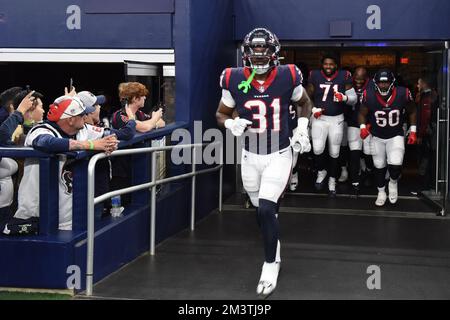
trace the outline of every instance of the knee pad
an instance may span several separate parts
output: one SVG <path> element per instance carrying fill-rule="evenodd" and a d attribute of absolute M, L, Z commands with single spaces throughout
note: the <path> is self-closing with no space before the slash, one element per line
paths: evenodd
<path fill-rule="evenodd" d="M 376 154 L 372 157 L 373 159 L 373 163 L 375 168 L 380 169 L 386 167 L 386 159 L 384 155 L 382 156 L 378 156 L 380 155 Z"/>
<path fill-rule="evenodd" d="M 323 153 L 325 149 L 325 140 L 318 139 L 314 139 L 312 140 L 313 148 L 313 152 L 315 155 L 319 155 Z"/>
<path fill-rule="evenodd" d="M 312 145 L 314 154 L 318 155 L 322 153 L 324 151 L 327 138 L 327 133 L 326 128 L 325 128 L 323 123 L 320 122 L 320 120 L 314 120 L 311 127 L 311 136 L 313 147 Z"/>
<path fill-rule="evenodd" d="M 388 166 L 389 170 L 389 174 L 390 176 L 393 180 L 398 180 L 398 177 L 399 179 L 401 173 L 401 169 L 402 167 L 398 165 L 390 165 Z"/>
<path fill-rule="evenodd" d="M 401 166 L 403 161 L 404 153 L 404 149 L 398 148 L 396 148 L 392 150 L 388 156 L 388 164 L 390 165 L 397 166 Z"/>
<path fill-rule="evenodd" d="M 330 157 L 335 159 L 339 157 L 340 151 L 340 143 L 339 145 L 335 144 L 330 144 L 329 147 L 329 153 Z"/>
<path fill-rule="evenodd" d="M 242 176 L 242 181 L 244 188 L 250 196 L 250 193 L 255 193 L 257 194 L 259 190 L 259 182 L 260 184 L 258 177 L 247 174 L 246 173 L 245 175 L 243 171 L 241 178 Z"/>

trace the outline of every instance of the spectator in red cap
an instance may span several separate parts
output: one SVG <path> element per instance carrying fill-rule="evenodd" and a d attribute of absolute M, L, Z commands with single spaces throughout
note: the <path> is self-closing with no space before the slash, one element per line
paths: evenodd
<path fill-rule="evenodd" d="M 46 121 L 33 127 L 28 134 L 25 141 L 25 146 L 34 148 L 43 152 L 56 153 L 62 153 L 74 150 L 97 150 L 110 153 L 117 149 L 118 140 L 114 134 L 97 140 L 78 141 L 76 135 L 84 126 L 85 108 L 80 99 L 76 97 L 69 97 L 65 96 L 57 99 L 50 107 Z M 15 218 L 26 219 L 39 216 L 39 168 L 38 159 L 25 159 L 24 175 L 19 187 L 18 200 L 18 209 L 14 216 Z M 59 171 L 59 229 L 64 230 L 72 230 L 72 173 L 66 163 L 66 158 L 64 155 L 59 157 L 60 162 Z"/>

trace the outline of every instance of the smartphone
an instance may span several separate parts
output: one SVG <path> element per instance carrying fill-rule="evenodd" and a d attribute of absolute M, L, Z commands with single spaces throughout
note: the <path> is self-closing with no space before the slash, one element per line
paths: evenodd
<path fill-rule="evenodd" d="M 69 87 L 68 88 L 69 92 L 71 92 L 73 88 L 73 78 L 70 78 Z"/>
<path fill-rule="evenodd" d="M 31 91 L 30 86 L 31 85 L 26 85 L 26 90 L 27 94 Z"/>

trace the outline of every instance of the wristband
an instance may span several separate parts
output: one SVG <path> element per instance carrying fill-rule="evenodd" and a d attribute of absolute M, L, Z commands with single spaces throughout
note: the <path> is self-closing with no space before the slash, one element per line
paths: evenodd
<path fill-rule="evenodd" d="M 94 144 L 92 140 L 88 140 L 89 146 L 89 150 L 94 150 Z"/>
<path fill-rule="evenodd" d="M 412 132 L 416 132 L 417 128 L 416 125 L 411 125 L 410 128 L 411 133 Z"/>

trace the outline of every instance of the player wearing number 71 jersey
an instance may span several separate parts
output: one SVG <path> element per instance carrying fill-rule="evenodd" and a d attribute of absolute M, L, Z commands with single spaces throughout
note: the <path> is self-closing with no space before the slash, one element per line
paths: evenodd
<path fill-rule="evenodd" d="M 317 190 L 322 190 L 327 173 L 329 177 L 328 182 L 329 196 L 336 196 L 336 178 L 339 165 L 338 159 L 344 131 L 344 112 L 356 104 L 357 97 L 352 85 L 352 78 L 350 72 L 342 70 L 338 70 L 337 63 L 337 59 L 332 53 L 328 53 L 323 56 L 321 61 L 322 65 L 320 70 L 312 70 L 308 82 L 307 90 L 309 95 L 314 100 L 315 108 L 312 110 L 314 117 L 312 118 L 311 131 L 313 150 L 316 160 L 318 172 L 315 186 Z M 326 141 L 328 141 L 328 150 L 330 157 L 329 165 L 327 170 L 326 154 L 324 153 Z"/>
<path fill-rule="evenodd" d="M 386 162 L 389 170 L 390 178 L 388 186 L 389 192 L 389 202 L 393 204 L 397 202 L 398 196 L 398 189 L 397 182 L 400 176 L 405 148 L 404 143 L 404 134 L 403 127 L 405 111 L 409 114 L 410 132 L 408 139 L 408 144 L 414 144 L 416 141 L 416 107 L 413 101 L 411 93 L 407 88 L 395 85 L 395 78 L 393 73 L 387 69 L 381 69 L 375 74 L 372 84 L 368 85 L 363 94 L 358 120 L 360 125 L 360 135 L 363 140 L 371 133 L 373 137 L 372 141 L 373 145 L 373 159 L 375 170 L 375 174 L 378 190 L 378 195 L 375 204 L 382 207 L 385 204 L 387 197 L 385 189 Z M 365 124 L 367 115 L 371 126 L 369 131 Z"/>
<path fill-rule="evenodd" d="M 279 229 L 277 217 L 277 207 L 279 199 L 287 184 L 292 166 L 292 153 L 290 145 L 298 147 L 300 153 L 311 150 L 307 129 L 312 107 L 312 103 L 302 86 L 302 76 L 300 70 L 294 65 L 279 65 L 278 58 L 280 47 L 277 37 L 266 28 L 256 28 L 244 38 L 242 49 L 244 68 L 226 68 L 219 79 L 223 94 L 216 113 L 218 125 L 227 128 L 236 136 L 240 136 L 246 131 L 245 136 L 251 137 L 246 142 L 242 153 L 241 172 L 244 187 L 257 211 L 257 216 L 264 242 L 265 259 L 256 293 L 267 297 L 275 289 L 280 265 L 280 252 Z M 289 109 L 290 103 L 297 108 L 298 126 L 293 133 Z M 239 116 L 232 119 L 234 109 Z"/>

